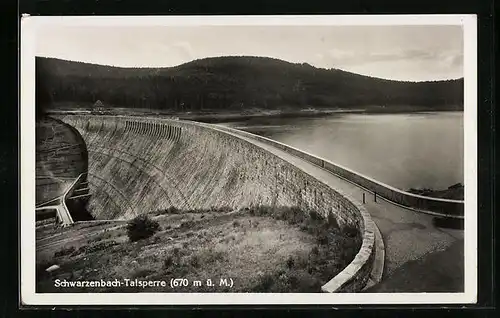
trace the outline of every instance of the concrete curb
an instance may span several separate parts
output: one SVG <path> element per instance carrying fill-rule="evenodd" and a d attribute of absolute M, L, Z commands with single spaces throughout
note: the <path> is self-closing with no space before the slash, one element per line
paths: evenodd
<path fill-rule="evenodd" d="M 358 208 L 361 214 L 364 224 L 362 245 L 352 262 L 338 274 L 334 277 L 321 288 L 323 292 L 331 293 L 338 292 L 356 292 L 362 289 L 366 284 L 369 279 L 372 269 L 373 256 L 376 245 L 375 244 L 376 226 L 370 215 L 365 208 L 355 201 L 348 197 L 345 197 L 349 200 Z"/>
<path fill-rule="evenodd" d="M 385 247 L 384 243 L 383 238 L 378 227 L 375 222 L 375 251 L 372 269 L 367 283 L 361 291 L 364 291 L 373 286 L 379 283 L 382 279 L 384 270 L 385 262 Z"/>

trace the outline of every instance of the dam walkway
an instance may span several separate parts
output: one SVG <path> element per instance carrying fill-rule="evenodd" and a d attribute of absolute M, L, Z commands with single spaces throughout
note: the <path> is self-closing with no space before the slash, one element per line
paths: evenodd
<path fill-rule="evenodd" d="M 363 204 L 371 215 L 382 235 L 385 247 L 385 264 L 381 283 L 367 290 L 369 292 L 455 292 L 462 291 L 464 287 L 464 231 L 460 229 L 445 228 L 436 226 L 434 216 L 405 208 L 375 196 L 368 191 L 333 174 L 323 168 L 266 143 L 221 128 L 224 132 L 245 140 L 258 146 L 289 162 L 314 177 L 341 193 L 347 195 L 361 203 L 365 197 Z M 216 130 L 218 125 L 213 125 Z"/>

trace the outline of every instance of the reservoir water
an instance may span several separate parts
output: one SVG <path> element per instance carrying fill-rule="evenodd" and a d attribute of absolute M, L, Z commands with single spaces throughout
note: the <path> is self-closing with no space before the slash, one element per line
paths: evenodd
<path fill-rule="evenodd" d="M 445 189 L 454 184 L 463 182 L 464 133 L 463 128 L 463 112 L 429 112 L 427 113 L 395 114 L 378 114 L 340 113 L 323 117 L 284 118 L 270 117 L 261 117 L 243 121 L 226 122 L 221 124 L 264 136 L 284 143 L 329 160 L 385 183 L 404 190 L 415 188 Z"/>

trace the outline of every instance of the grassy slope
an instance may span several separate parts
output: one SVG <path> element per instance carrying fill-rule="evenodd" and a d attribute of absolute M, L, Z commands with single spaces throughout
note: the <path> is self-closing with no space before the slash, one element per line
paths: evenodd
<path fill-rule="evenodd" d="M 180 292 L 184 291 L 199 292 L 219 292 L 223 291 L 238 292 L 319 292 L 321 286 L 343 269 L 353 258 L 361 246 L 360 238 L 347 229 L 338 229 L 333 222 L 328 223 L 313 213 L 308 216 L 303 211 L 287 208 L 275 209 L 258 208 L 233 211 L 229 209 L 182 211 L 159 211 L 153 214 L 161 227 L 161 231 L 148 239 L 132 243 L 127 240 L 125 222 L 113 222 L 78 224 L 72 228 L 59 230 L 46 228 L 37 232 L 37 291 L 42 292 L 66 292 L 111 291 L 130 292 L 143 291 Z M 190 281 L 211 279 L 218 282 L 220 278 L 233 278 L 234 286 L 230 288 L 218 285 L 212 288 L 205 286 L 192 286 L 176 289 L 166 288 L 140 289 L 122 287 L 114 289 L 90 288 L 59 289 L 54 287 L 53 279 L 82 280 L 118 279 L 165 280 L 183 277 Z M 46 273 L 44 269 L 55 263 L 62 267 L 53 274 Z"/>

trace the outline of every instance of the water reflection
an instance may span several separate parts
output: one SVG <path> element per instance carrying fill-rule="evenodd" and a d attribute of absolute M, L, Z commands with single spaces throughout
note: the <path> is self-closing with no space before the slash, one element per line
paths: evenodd
<path fill-rule="evenodd" d="M 277 140 L 325 158 L 383 182 L 402 189 L 417 188 L 425 188 L 444 189 L 451 185 L 459 182 L 463 183 L 463 112 L 437 112 L 432 113 L 398 114 L 338 114 L 317 118 L 255 118 L 245 121 L 222 123 L 225 125 L 244 130 Z"/>

